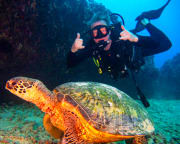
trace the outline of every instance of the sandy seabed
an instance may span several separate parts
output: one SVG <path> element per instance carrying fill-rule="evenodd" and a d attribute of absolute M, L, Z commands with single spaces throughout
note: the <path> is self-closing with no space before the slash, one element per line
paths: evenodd
<path fill-rule="evenodd" d="M 45 130 L 43 126 L 43 119 L 44 113 L 39 110 L 35 105 L 26 103 L 20 105 L 16 105 L 12 104 L 2 104 L 0 107 L 0 144 L 57 144 L 57 140 L 51 137 Z M 148 138 L 148 144 L 180 144 L 180 100 L 158 100 L 152 99 L 154 100 L 150 100 L 151 107 L 147 109 L 153 120 L 155 125 L 156 132 Z M 115 142 L 120 144 L 124 144 L 124 142 Z"/>

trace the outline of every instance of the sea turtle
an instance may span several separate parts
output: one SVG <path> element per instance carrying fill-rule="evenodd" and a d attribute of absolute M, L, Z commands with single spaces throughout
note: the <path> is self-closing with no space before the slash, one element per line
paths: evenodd
<path fill-rule="evenodd" d="M 25 100 L 35 104 L 41 111 L 45 112 L 44 120 L 43 123 L 45 128 L 49 133 L 52 136 L 58 139 L 61 139 L 63 144 L 84 144 L 105 143 L 124 140 L 131 139 L 133 144 L 142 144 L 146 143 L 144 135 L 151 134 L 154 130 L 154 126 L 145 109 L 138 104 L 138 103 L 123 92 L 111 86 L 105 84 L 94 82 L 69 82 L 56 87 L 52 92 L 46 88 L 46 87 L 41 81 L 34 79 L 23 77 L 16 77 L 9 80 L 6 84 L 6 88 L 12 93 Z"/>

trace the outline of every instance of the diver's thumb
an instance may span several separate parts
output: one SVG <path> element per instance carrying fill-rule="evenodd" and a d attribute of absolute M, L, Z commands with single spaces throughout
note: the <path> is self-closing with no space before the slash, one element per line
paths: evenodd
<path fill-rule="evenodd" d="M 124 32 L 125 29 L 126 28 L 122 25 L 121 24 L 121 28 Z"/>
<path fill-rule="evenodd" d="M 80 33 L 77 33 L 77 35 L 76 39 L 80 39 Z"/>

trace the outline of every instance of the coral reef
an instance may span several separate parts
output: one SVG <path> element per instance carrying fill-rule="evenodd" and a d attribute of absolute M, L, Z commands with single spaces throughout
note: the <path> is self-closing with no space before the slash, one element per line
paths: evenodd
<path fill-rule="evenodd" d="M 1 60 L 0 69 L 5 68 L 11 66 L 22 65 L 29 61 L 30 64 L 34 59 L 31 58 L 34 57 L 35 59 L 36 53 L 37 52 L 35 52 L 38 47 L 38 41 L 34 39 L 37 39 L 37 35 L 33 32 L 34 30 L 36 14 L 34 5 L 35 1 L 27 0 L 28 1 L 23 0 L 15 1 L 8 0 L 6 1 L 0 0 L 0 21 L 1 19 L 0 28 L 0 39 L 4 39 L 9 42 L 9 44 L 13 47 L 13 51 L 12 55 L 14 55 L 8 59 L 14 60 L 10 63 L 6 63 L 8 62 L 4 60 Z M 1 47 L 4 45 L 0 45 Z M 2 55 L 2 51 L 0 51 Z"/>

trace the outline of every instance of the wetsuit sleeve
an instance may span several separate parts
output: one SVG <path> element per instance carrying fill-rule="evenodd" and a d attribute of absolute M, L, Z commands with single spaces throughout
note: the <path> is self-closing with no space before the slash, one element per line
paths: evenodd
<path fill-rule="evenodd" d="M 150 36 L 139 36 L 138 34 L 139 41 L 135 44 L 143 49 L 141 49 L 142 55 L 143 56 L 149 56 L 159 53 L 163 52 L 169 49 L 172 45 L 170 41 L 166 35 L 154 26 L 151 24 L 147 24 L 146 27 L 148 31 L 150 34 Z"/>
<path fill-rule="evenodd" d="M 87 58 L 91 56 L 91 52 L 90 51 L 89 46 L 87 46 L 83 49 L 79 50 L 78 51 L 74 53 L 70 51 L 69 53 L 68 51 L 67 58 L 67 68 L 69 68 L 73 67 L 77 65 L 81 62 Z"/>

